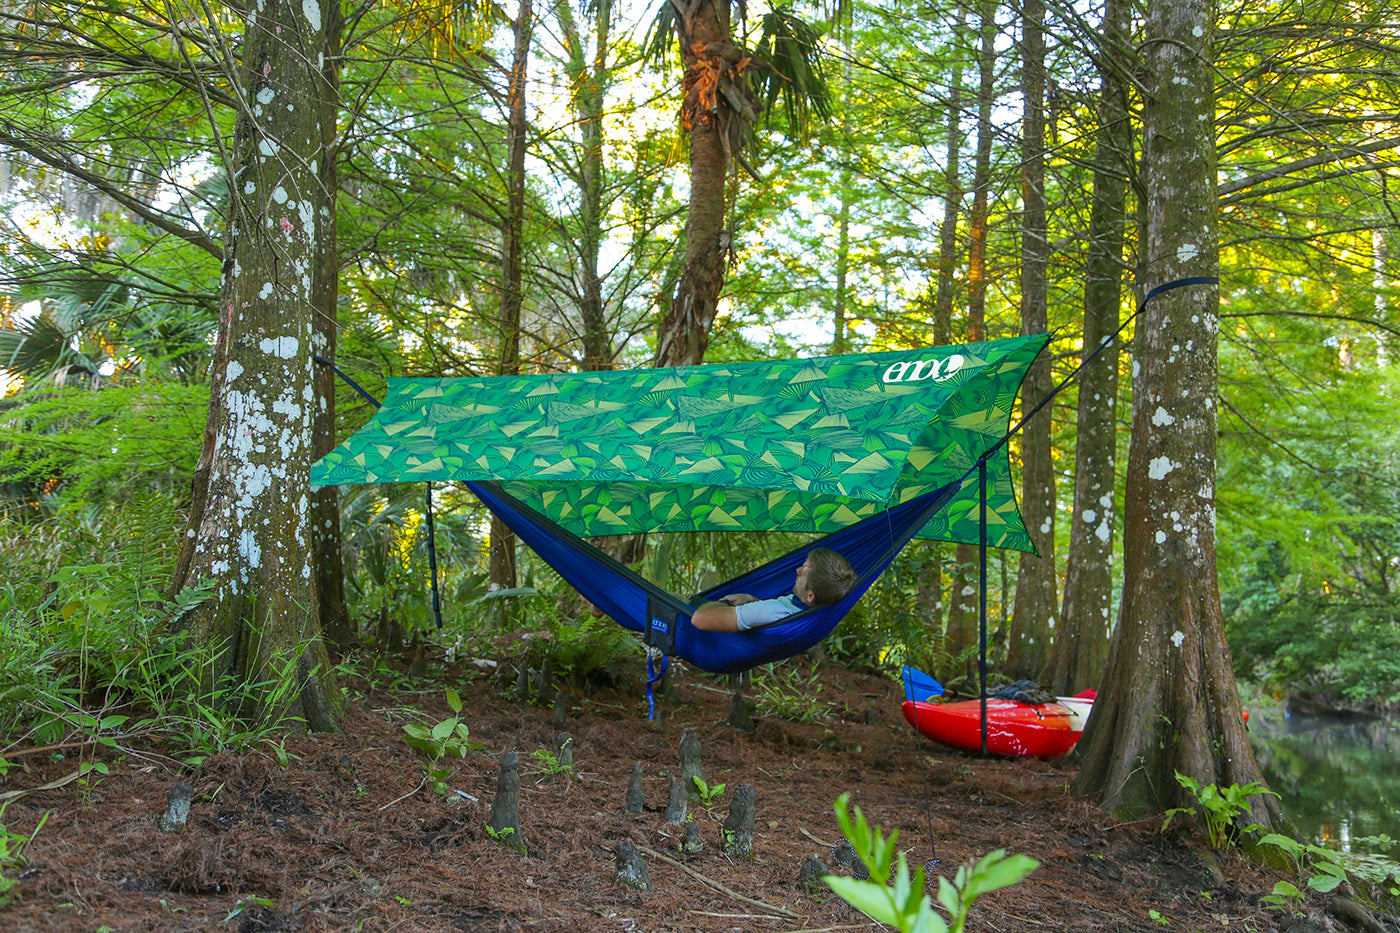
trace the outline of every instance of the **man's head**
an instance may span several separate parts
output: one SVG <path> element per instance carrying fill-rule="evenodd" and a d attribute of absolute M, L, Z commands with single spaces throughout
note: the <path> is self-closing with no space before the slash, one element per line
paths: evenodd
<path fill-rule="evenodd" d="M 835 551 L 825 548 L 817 548 L 809 552 L 803 565 L 798 569 L 793 591 L 796 596 L 808 605 L 819 606 L 837 603 L 848 594 L 856 583 L 857 575 L 853 567 L 845 557 Z"/>

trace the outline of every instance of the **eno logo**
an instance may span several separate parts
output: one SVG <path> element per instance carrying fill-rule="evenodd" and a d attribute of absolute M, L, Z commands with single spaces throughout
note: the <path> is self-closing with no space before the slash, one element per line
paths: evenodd
<path fill-rule="evenodd" d="M 927 360 L 899 362 L 889 365 L 882 378 L 885 383 L 912 382 L 928 380 L 941 381 L 950 377 L 964 366 L 965 359 L 961 355 L 955 354 L 944 360 Z"/>
<path fill-rule="evenodd" d="M 650 623 L 653 630 L 665 632 L 669 627 L 668 623 L 658 618 L 653 618 Z"/>

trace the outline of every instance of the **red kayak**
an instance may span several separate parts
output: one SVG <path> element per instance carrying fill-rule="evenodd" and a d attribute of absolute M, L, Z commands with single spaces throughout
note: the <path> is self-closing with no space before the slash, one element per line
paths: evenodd
<path fill-rule="evenodd" d="M 1093 705 L 1093 698 L 1059 697 L 1051 704 L 1030 704 L 1001 699 L 987 699 L 987 751 L 998 755 L 1050 758 L 1065 754 L 1077 743 Z M 905 701 L 902 708 L 906 720 L 928 738 L 955 748 L 976 752 L 982 749 L 980 700 L 942 703 Z"/>

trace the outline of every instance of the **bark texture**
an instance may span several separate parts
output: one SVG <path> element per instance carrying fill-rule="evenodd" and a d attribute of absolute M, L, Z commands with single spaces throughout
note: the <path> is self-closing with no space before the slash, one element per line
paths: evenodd
<path fill-rule="evenodd" d="M 321 636 L 312 542 L 309 476 L 317 401 L 311 353 L 316 330 L 313 285 L 321 258 L 317 246 L 326 208 L 322 185 L 324 81 L 318 65 L 326 51 L 327 16 L 317 1 L 268 0 L 248 13 L 241 79 L 242 102 L 235 133 L 232 195 L 209 417 L 178 585 L 209 578 L 216 584 L 211 598 L 181 621 L 216 653 L 206 686 L 250 688 L 225 695 L 238 714 L 274 719 L 295 718 L 314 729 L 335 729 L 341 704 Z"/>
<path fill-rule="evenodd" d="M 1054 554 L 1055 488 L 1052 455 L 1052 405 L 1047 405 L 1026 424 L 1022 436 L 1022 493 L 1020 509 L 1037 554 L 1021 553 L 1006 665 L 1008 674 L 1015 679 L 1039 677 L 1049 656 L 1050 636 L 1059 608 Z M 1049 255 L 1045 178 L 1045 131 L 1044 110 L 1045 80 L 1044 5 L 1042 0 L 1024 0 L 1022 23 L 1022 146 L 1021 317 L 1023 334 L 1038 334 L 1048 331 L 1047 274 Z M 1050 394 L 1054 384 L 1047 352 L 1032 364 L 1021 389 L 1022 407 L 1030 408 Z"/>
<path fill-rule="evenodd" d="M 507 121 L 508 155 L 506 173 L 506 208 L 502 223 L 501 296 L 498 319 L 500 343 L 499 375 L 514 375 L 520 372 L 521 317 L 523 302 L 523 258 L 525 231 L 525 163 L 528 127 L 526 108 L 526 86 L 533 15 L 532 0 L 520 0 L 514 24 L 515 42 L 507 93 Z M 491 521 L 488 580 L 494 586 L 510 590 L 517 585 L 517 542 L 514 533 L 494 515 Z"/>
<path fill-rule="evenodd" d="M 677 19 L 677 34 L 686 71 L 684 82 L 683 122 L 690 139 L 690 193 L 686 227 L 684 263 L 676 291 L 659 332 L 654 360 L 656 366 L 694 365 L 702 362 L 713 326 L 731 244 L 731 233 L 725 223 L 727 207 L 726 184 L 729 162 L 729 119 L 725 95 L 717 93 L 722 74 L 731 66 L 719 52 L 732 49 L 728 0 L 699 0 Z"/>
<path fill-rule="evenodd" d="M 1102 688 L 1083 739 L 1084 762 L 1075 786 L 1079 793 L 1100 795 L 1106 808 L 1121 814 L 1138 814 L 1193 803 L 1174 778 L 1178 771 L 1206 784 L 1227 785 L 1263 781 L 1244 728 L 1223 622 L 1216 572 L 1215 503 L 1218 288 L 1199 283 L 1165 292 L 1149 303 L 1137 326 L 1138 351 L 1125 506 L 1125 589 Z M 1208 0 L 1152 0 L 1146 18 L 1143 174 L 1147 195 L 1144 247 L 1150 287 L 1190 277 L 1216 275 L 1218 260 L 1211 56 L 1212 7 Z M 1265 827 L 1281 826 L 1284 819 L 1274 798 L 1256 794 L 1247 820 Z"/>
<path fill-rule="evenodd" d="M 986 261 L 991 180 L 991 156 L 994 139 L 992 112 L 996 99 L 995 76 L 996 4 L 993 0 L 979 2 L 978 105 L 977 137 L 972 180 L 973 198 L 969 218 L 967 341 L 974 342 L 985 339 L 985 311 L 988 282 Z M 978 645 L 979 633 L 978 604 L 978 547 L 960 543 L 956 549 L 950 584 L 950 598 L 943 647 L 950 660 L 963 656 L 968 660 L 958 670 L 972 681 L 976 676 L 976 658 L 968 651 Z"/>
<path fill-rule="evenodd" d="M 1078 384 L 1075 489 L 1063 603 L 1042 685 L 1058 695 L 1068 695 L 1098 684 L 1106 662 L 1113 598 L 1112 561 L 1116 517 L 1115 494 L 1119 347 L 1106 349 L 1080 373 Z M 1116 58 L 1126 43 L 1128 6 L 1123 0 L 1108 0 L 1105 10 L 1104 50 L 1100 65 L 1101 85 L 1085 286 L 1085 317 L 1081 352 L 1086 358 L 1114 334 L 1119 326 L 1128 166 L 1132 145 L 1124 67 Z"/>
<path fill-rule="evenodd" d="M 328 361 L 336 359 L 339 256 L 336 232 L 336 197 L 338 190 L 338 118 L 343 17 L 338 0 L 327 0 L 324 12 L 326 19 L 326 51 L 320 72 L 322 82 L 320 89 L 322 156 L 319 161 L 322 202 L 318 208 L 317 264 L 313 285 L 314 323 L 313 352 Z M 342 649 L 351 645 L 356 634 L 346 603 L 338 494 L 336 485 L 312 488 L 312 542 L 318 604 L 320 608 L 322 629 L 329 641 Z M 319 459 L 336 446 L 335 419 L 336 376 L 328 366 L 314 366 L 313 459 Z"/>

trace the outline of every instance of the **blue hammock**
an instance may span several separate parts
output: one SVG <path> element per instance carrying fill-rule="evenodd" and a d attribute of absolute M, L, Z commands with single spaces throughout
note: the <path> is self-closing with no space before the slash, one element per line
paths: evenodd
<path fill-rule="evenodd" d="M 915 534 L 957 493 L 960 483 L 950 483 L 807 544 L 749 572 L 685 600 L 662 589 L 575 534 L 506 493 L 499 484 L 470 482 L 465 485 L 504 523 L 588 600 L 625 628 L 641 633 L 645 642 L 666 655 L 678 657 L 710 672 L 733 673 L 798 654 L 825 639 Z M 762 600 L 790 593 L 796 572 L 810 551 L 818 547 L 827 547 L 847 557 L 859 577 L 851 592 L 839 603 L 806 609 L 771 625 L 743 632 L 729 633 L 702 631 L 688 622 L 699 603 L 737 592 L 749 593 Z"/>

